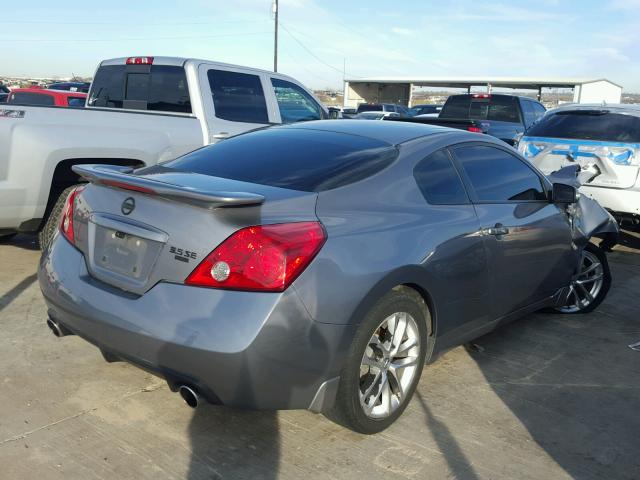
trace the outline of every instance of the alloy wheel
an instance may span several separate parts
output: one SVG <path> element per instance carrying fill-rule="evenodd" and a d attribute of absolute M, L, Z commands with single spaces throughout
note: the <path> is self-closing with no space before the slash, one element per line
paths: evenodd
<path fill-rule="evenodd" d="M 557 308 L 558 311 L 565 313 L 573 313 L 585 309 L 592 304 L 602 289 L 604 278 L 604 271 L 602 263 L 596 255 L 588 250 L 583 250 L 580 265 L 580 271 L 576 278 L 571 283 L 566 306 Z"/>
<path fill-rule="evenodd" d="M 385 419 L 406 401 L 408 391 L 419 368 L 418 362 L 421 347 L 419 330 L 415 320 L 408 312 L 397 312 L 385 318 L 374 332 L 369 341 L 363 355 L 360 367 L 359 386 L 359 397 L 361 406 L 366 416 L 375 419 Z"/>

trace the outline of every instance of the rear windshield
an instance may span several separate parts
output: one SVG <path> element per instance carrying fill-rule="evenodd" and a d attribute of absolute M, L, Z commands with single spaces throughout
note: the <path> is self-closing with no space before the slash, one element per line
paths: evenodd
<path fill-rule="evenodd" d="M 327 131 L 297 128 L 272 128 L 241 135 L 195 151 L 161 166 L 168 168 L 288 189 L 317 192 L 339 187 L 367 178 L 391 164 L 397 156 L 397 150 L 388 144 L 371 138 Z"/>
<path fill-rule="evenodd" d="M 370 111 L 383 111 L 383 105 L 379 104 L 360 104 L 357 109 L 358 113 Z"/>
<path fill-rule="evenodd" d="M 473 97 L 473 95 L 454 95 L 449 97 L 443 108 L 439 116 L 440 118 L 459 119 L 485 120 L 500 121 L 514 123 L 520 123 L 520 117 L 517 102 L 517 97 L 505 95 L 492 95 L 487 98 L 481 97 Z"/>
<path fill-rule="evenodd" d="M 634 116 L 614 113 L 604 110 L 578 110 L 576 111 L 559 112 L 545 117 L 527 131 L 527 136 L 546 137 L 603 141 L 627 143 L 640 143 L 640 118 Z"/>
<path fill-rule="evenodd" d="M 26 105 L 33 105 L 50 106 L 54 105 L 54 100 L 53 96 L 45 94 L 25 92 L 16 92 L 11 94 L 9 98 L 9 103 L 21 104 Z"/>
<path fill-rule="evenodd" d="M 118 108 L 186 113 L 191 113 L 191 107 L 188 86 L 184 68 L 178 66 L 156 65 L 145 68 L 138 65 L 107 65 L 99 68 L 93 81 L 88 105 L 96 107 Z"/>

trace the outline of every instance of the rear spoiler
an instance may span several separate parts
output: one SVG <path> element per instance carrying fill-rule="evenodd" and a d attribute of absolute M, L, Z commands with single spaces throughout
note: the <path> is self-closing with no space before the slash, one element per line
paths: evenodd
<path fill-rule="evenodd" d="M 97 164 L 71 166 L 72 170 L 83 178 L 95 184 L 153 195 L 157 195 L 161 197 L 208 208 L 232 207 L 262 204 L 265 199 L 263 195 L 246 192 L 232 192 L 196 189 L 188 186 L 172 184 L 142 176 L 130 175 L 135 170 L 131 167 Z"/>

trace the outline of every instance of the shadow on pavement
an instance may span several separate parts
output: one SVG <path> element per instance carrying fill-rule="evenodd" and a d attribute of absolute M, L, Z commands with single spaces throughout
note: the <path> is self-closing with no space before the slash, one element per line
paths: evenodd
<path fill-rule="evenodd" d="M 475 473 L 472 465 L 458 444 L 455 438 L 446 425 L 434 417 L 429 408 L 426 401 L 420 393 L 416 391 L 415 395 L 426 417 L 426 424 L 433 436 L 451 471 L 456 473 L 456 478 L 462 478 L 474 480 L 479 478 Z"/>
<path fill-rule="evenodd" d="M 640 294 L 640 268 L 618 265 L 614 271 L 613 285 L 607 299 L 595 312 L 585 315 L 534 314 L 476 340 L 481 349 L 469 352 L 493 390 L 527 429 L 535 442 L 573 478 L 588 479 L 637 479 L 640 471 L 640 417 L 637 413 L 640 402 L 640 354 L 626 347 L 640 336 L 637 299 Z"/>
<path fill-rule="evenodd" d="M 15 236 L 10 238 L 0 241 L 0 245 L 8 245 L 20 248 L 27 250 L 32 250 L 36 251 L 39 250 L 38 237 L 34 234 L 19 234 Z"/>
<path fill-rule="evenodd" d="M 10 290 L 4 294 L 0 298 L 0 312 L 5 308 L 23 292 L 36 281 L 38 275 L 34 273 L 24 279 Z"/>

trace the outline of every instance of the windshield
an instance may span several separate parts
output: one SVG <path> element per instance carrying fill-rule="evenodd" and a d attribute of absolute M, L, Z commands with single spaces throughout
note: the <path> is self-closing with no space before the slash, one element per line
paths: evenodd
<path fill-rule="evenodd" d="M 527 131 L 526 136 L 590 140 L 626 143 L 640 143 L 640 117 L 619 113 L 613 113 L 607 110 L 574 110 L 558 112 L 544 117 Z"/>
<path fill-rule="evenodd" d="M 175 160 L 164 163 L 161 167 L 271 186 L 296 190 L 317 192 L 345 185 L 368 177 L 388 166 L 397 157 L 397 150 L 389 144 L 371 138 L 341 133 L 300 128 L 273 128 L 244 134 L 195 151 Z"/>

